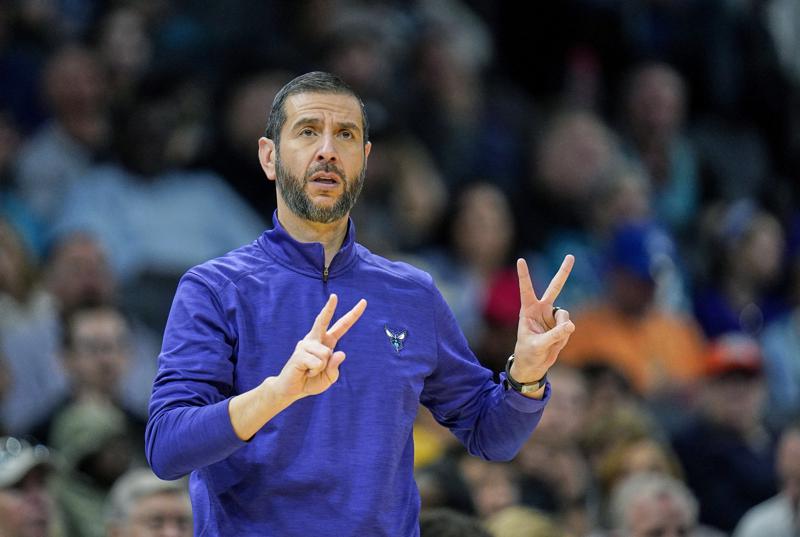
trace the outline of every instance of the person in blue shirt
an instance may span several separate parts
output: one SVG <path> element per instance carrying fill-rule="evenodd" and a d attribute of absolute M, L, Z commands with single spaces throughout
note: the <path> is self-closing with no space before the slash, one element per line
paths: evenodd
<path fill-rule="evenodd" d="M 490 460 L 511 460 L 538 422 L 551 390 L 545 376 L 575 328 L 567 312 L 553 306 L 575 260 L 569 255 L 540 299 L 536 296 L 524 259 L 517 263 L 522 304 L 516 347 L 500 383 L 476 360 L 452 314 L 429 275 L 413 267 L 376 256 L 355 242 L 355 230 L 349 215 L 363 184 L 371 146 L 363 102 L 336 76 L 315 71 L 296 78 L 281 89 L 274 100 L 265 136 L 259 140 L 259 158 L 266 176 L 277 183 L 278 203 L 272 228 L 250 244 L 188 270 L 178 286 L 165 331 L 146 432 L 146 455 L 153 470 L 160 478 L 173 479 L 189 474 L 196 536 L 254 535 L 283 537 L 313 535 L 419 536 L 420 497 L 413 476 L 412 426 L 420 401 L 475 455 Z M 338 304 L 348 311 L 334 321 Z"/>

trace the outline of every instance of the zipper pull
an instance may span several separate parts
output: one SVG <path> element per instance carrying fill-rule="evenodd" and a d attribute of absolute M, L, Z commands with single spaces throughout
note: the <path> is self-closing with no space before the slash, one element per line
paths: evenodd
<path fill-rule="evenodd" d="M 324 266 L 323 273 L 323 282 L 326 283 L 327 283 L 329 274 L 329 268 L 328 266 Z"/>

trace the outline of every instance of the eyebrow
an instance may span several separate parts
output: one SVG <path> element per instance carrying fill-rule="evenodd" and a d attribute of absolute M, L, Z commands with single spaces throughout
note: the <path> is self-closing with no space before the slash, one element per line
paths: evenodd
<path fill-rule="evenodd" d="M 318 125 L 323 122 L 318 117 L 302 117 L 293 123 L 292 128 L 295 129 L 301 127 Z M 340 129 L 348 129 L 360 133 L 361 129 L 356 123 L 349 121 L 336 122 L 336 126 Z"/>

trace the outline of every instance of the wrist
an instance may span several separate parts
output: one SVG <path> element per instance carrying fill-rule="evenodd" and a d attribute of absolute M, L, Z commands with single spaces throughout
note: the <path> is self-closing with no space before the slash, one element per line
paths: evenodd
<path fill-rule="evenodd" d="M 526 395 L 542 391 L 547 382 L 547 370 L 544 371 L 539 374 L 535 371 L 529 371 L 523 376 L 519 373 L 519 368 L 515 368 L 515 356 L 512 354 L 507 361 L 505 370 L 507 387 Z"/>
<path fill-rule="evenodd" d="M 258 388 L 259 396 L 259 402 L 265 405 L 286 408 L 298 400 L 303 398 L 304 394 L 293 394 L 285 388 L 284 384 L 279 376 L 272 376 L 264 379 Z"/>

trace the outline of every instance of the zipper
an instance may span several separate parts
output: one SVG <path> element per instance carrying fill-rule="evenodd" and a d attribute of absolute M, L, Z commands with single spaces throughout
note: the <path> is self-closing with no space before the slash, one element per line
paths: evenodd
<path fill-rule="evenodd" d="M 329 271 L 329 267 L 328 266 L 324 266 L 323 271 L 323 275 L 322 273 L 323 278 L 323 282 L 326 283 L 328 282 Z"/>

